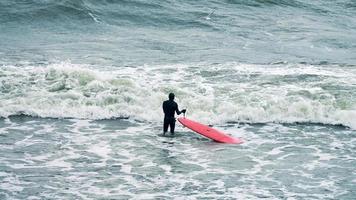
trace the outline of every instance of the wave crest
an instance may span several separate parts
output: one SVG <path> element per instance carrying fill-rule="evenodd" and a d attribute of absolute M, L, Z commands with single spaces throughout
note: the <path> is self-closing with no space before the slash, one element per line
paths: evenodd
<path fill-rule="evenodd" d="M 22 68 L 10 66 L 1 66 L 0 79 L 0 116 L 5 117 L 22 114 L 41 117 L 64 118 L 102 119 L 119 118 L 131 118 L 147 121 L 161 121 L 162 115 L 161 104 L 169 92 L 175 92 L 180 107 L 188 109 L 188 116 L 206 123 L 225 123 L 231 121 L 253 123 L 304 123 L 340 124 L 356 129 L 356 102 L 351 97 L 356 94 L 356 78 L 353 74 L 353 69 L 340 69 L 329 66 L 291 65 L 248 65 L 235 63 L 215 64 L 149 66 L 125 67 L 99 71 L 88 66 L 65 63 L 59 63 L 43 67 L 30 66 Z"/>

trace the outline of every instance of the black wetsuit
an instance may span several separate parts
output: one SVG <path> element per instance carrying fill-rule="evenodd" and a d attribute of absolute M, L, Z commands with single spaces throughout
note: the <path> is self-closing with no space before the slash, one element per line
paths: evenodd
<path fill-rule="evenodd" d="M 166 133 L 168 129 L 168 126 L 170 126 L 170 130 L 171 134 L 174 134 L 175 124 L 175 111 L 178 115 L 182 113 L 181 112 L 180 110 L 179 112 L 178 105 L 174 100 L 167 100 L 163 102 L 163 110 L 165 115 L 164 118 L 164 124 L 163 129 L 164 133 Z"/>

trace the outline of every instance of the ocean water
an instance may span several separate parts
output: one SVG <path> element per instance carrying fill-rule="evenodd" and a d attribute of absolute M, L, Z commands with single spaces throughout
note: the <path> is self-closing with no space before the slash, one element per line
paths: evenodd
<path fill-rule="evenodd" d="M 1 0 L 0 5 L 0 199 L 356 199 L 356 2 L 351 0 L 324 1 L 246 0 L 203 1 L 95 0 Z M 162 104 L 170 92 L 174 92 L 179 106 L 187 109 L 187 117 L 210 125 L 244 141 L 241 145 L 220 144 L 196 134 L 177 123 L 175 137 L 162 137 Z"/>

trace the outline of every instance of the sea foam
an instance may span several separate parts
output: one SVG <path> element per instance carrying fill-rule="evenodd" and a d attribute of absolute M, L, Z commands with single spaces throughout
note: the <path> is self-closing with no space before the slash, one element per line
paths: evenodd
<path fill-rule="evenodd" d="M 191 64 L 126 67 L 108 67 L 101 70 L 93 66 L 73 64 L 68 62 L 50 64 L 46 66 L 27 66 L 23 67 L 7 66 L 1 66 L 0 89 L 1 93 L 0 110 L 0 116 L 5 117 L 21 114 L 40 117 L 61 118 L 97 119 L 120 118 L 130 118 L 146 121 L 161 121 L 163 115 L 161 105 L 169 92 L 175 92 L 180 109 L 187 108 L 189 117 L 207 123 L 245 122 L 250 123 L 318 123 L 349 126 L 354 129 L 356 125 L 354 121 L 356 117 L 356 103 L 352 96 L 356 94 L 356 74 L 353 68 L 334 68 L 330 66 L 319 66 L 296 64 L 258 65 L 234 63 L 216 64 Z"/>

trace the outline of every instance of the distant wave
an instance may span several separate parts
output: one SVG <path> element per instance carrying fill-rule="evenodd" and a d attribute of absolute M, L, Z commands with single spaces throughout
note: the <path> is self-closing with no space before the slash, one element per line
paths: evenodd
<path fill-rule="evenodd" d="M 188 109 L 188 116 L 206 123 L 226 123 L 231 121 L 249 123 L 317 123 L 335 125 L 341 124 L 356 129 L 356 103 L 353 97 L 356 93 L 355 85 L 356 81 L 354 68 L 339 68 L 298 64 L 294 65 L 250 65 L 235 63 L 215 64 L 183 65 L 144 66 L 115 68 L 105 71 L 99 71 L 89 66 L 78 65 L 65 62 L 52 64 L 44 67 L 38 66 L 2 66 L 0 74 L 0 117 L 6 117 L 20 115 L 55 118 L 107 119 L 118 118 L 129 118 L 146 121 L 160 121 L 162 117 L 161 104 L 169 92 L 175 92 L 180 106 Z M 166 76 L 173 77 L 167 81 Z"/>
<path fill-rule="evenodd" d="M 21 3 L 7 0 L 0 2 L 0 23 L 12 23 L 23 24 L 27 23 L 32 24 L 50 23 L 63 26 L 67 26 L 90 24 L 100 22 L 112 25 L 156 26 L 167 27 L 177 26 L 194 27 L 208 27 L 210 25 L 199 19 L 206 13 L 184 12 L 179 11 L 174 4 L 160 3 L 149 1 L 111 1 L 77 0 L 71 1 L 67 0 L 53 1 L 29 1 Z"/>
<path fill-rule="evenodd" d="M 284 6 L 299 7 L 303 7 L 306 5 L 299 1 L 281 0 L 250 0 L 246 1 L 240 0 L 227 0 L 226 2 L 231 4 L 235 4 L 248 6 L 255 7 L 274 6 Z"/>
<path fill-rule="evenodd" d="M 84 5 L 84 1 L 57 1 L 49 2 L 33 1 L 29 1 L 21 3 L 14 1 L 2 1 L 0 4 L 0 10 L 2 10 L 1 21 L 4 22 L 15 22 L 19 23 L 24 22 L 36 22 L 51 21 L 62 20 L 66 19 L 66 21 L 71 20 L 80 20 L 89 18 L 88 12 L 88 8 Z"/>
<path fill-rule="evenodd" d="M 230 0 L 218 2 L 212 1 L 205 1 L 181 2 L 177 1 L 163 2 L 158 2 L 150 0 L 144 1 L 133 0 L 129 1 L 125 0 L 121 1 L 71 0 L 30 1 L 30 0 L 19 2 L 17 1 L 5 0 L 0 2 L 0 22 L 5 23 L 11 22 L 20 23 L 41 23 L 46 22 L 55 23 L 63 25 L 71 25 L 76 24 L 80 25 L 100 22 L 113 25 L 157 26 L 164 27 L 191 27 L 212 28 L 211 23 L 207 23 L 204 19 L 213 9 L 217 10 L 211 18 L 225 18 L 229 16 L 229 21 L 223 22 L 223 24 L 233 22 L 228 26 L 234 26 L 239 19 L 237 13 L 243 13 L 246 8 L 250 9 L 255 9 L 274 6 L 295 8 L 304 11 L 309 11 L 321 14 L 331 12 L 327 5 L 325 6 L 309 2 L 281 0 L 276 1 L 252 0 L 245 1 L 239 0 Z M 251 10 L 251 16 L 260 15 L 260 11 L 256 12 Z M 347 7 L 347 1 L 343 7 Z"/>

